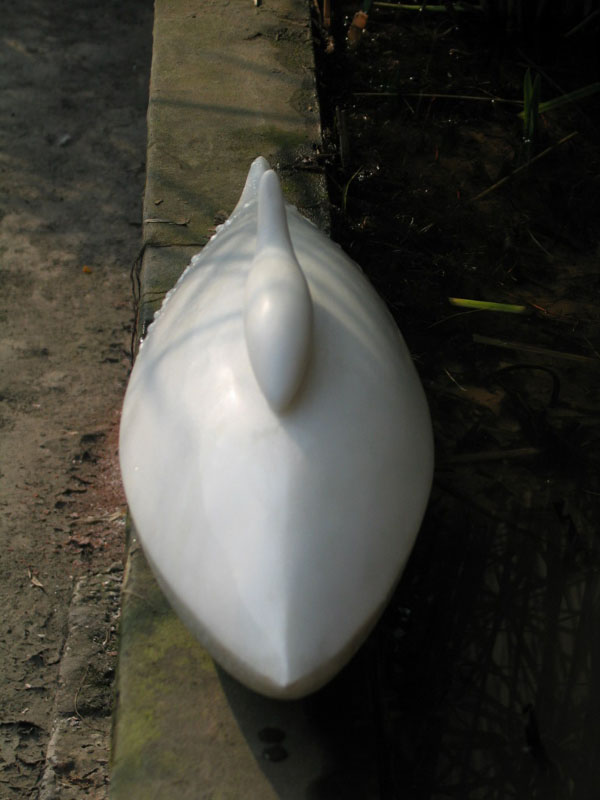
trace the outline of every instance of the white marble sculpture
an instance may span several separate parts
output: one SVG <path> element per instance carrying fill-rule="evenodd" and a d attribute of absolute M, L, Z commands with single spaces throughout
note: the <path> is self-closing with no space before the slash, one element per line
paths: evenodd
<path fill-rule="evenodd" d="M 157 316 L 137 357 L 125 398 L 120 434 L 120 459 L 126 494 L 141 543 L 159 582 L 178 614 L 222 666 L 249 687 L 272 697 L 297 698 L 318 689 L 350 659 L 374 625 L 398 581 L 417 535 L 429 495 L 433 465 L 432 431 L 425 395 L 405 344 L 390 314 L 355 263 L 294 208 L 285 205 L 278 178 L 262 157 L 253 162 L 242 196 L 232 215 L 184 273 Z"/>

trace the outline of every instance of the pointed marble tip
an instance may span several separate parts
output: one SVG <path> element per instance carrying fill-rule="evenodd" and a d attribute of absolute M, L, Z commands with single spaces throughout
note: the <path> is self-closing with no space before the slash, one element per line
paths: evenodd
<path fill-rule="evenodd" d="M 288 228 L 285 204 L 279 180 L 273 170 L 268 170 L 261 176 L 258 193 L 258 215 L 256 253 L 246 282 L 245 295 L 244 322 L 247 350 L 254 374 L 262 392 L 273 411 L 280 414 L 287 409 L 298 394 L 308 367 L 312 342 L 313 308 L 308 284 L 295 255 Z"/>
<path fill-rule="evenodd" d="M 249 203 L 257 198 L 259 184 L 264 173 L 270 169 L 269 162 L 263 156 L 259 156 L 251 164 L 242 193 L 231 215 L 232 217 Z"/>
<path fill-rule="evenodd" d="M 289 232 L 285 202 L 279 178 L 273 170 L 269 169 L 260 179 L 258 191 L 258 218 L 256 254 L 263 253 L 268 250 L 276 250 L 297 264 Z"/>

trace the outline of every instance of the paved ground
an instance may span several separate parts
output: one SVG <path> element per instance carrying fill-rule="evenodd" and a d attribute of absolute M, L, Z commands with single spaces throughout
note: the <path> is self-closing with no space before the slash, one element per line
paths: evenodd
<path fill-rule="evenodd" d="M 129 272 L 140 246 L 141 200 L 145 171 L 147 89 L 151 48 L 152 3 L 141 0 L 124 0 L 99 4 L 86 0 L 57 0 L 51 4 L 27 0 L 19 3 L 1 3 L 0 68 L 0 609 L 0 798 L 105 798 L 110 743 L 111 693 L 116 661 L 116 632 L 124 542 L 124 504 L 116 459 L 116 437 L 121 401 L 128 373 L 132 312 Z"/>

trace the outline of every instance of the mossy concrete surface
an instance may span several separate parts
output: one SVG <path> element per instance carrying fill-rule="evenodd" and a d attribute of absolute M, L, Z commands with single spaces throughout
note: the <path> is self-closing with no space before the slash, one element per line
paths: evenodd
<path fill-rule="evenodd" d="M 124 581 L 118 692 L 118 712 L 113 737 L 113 766 L 111 780 L 111 797 L 130 800 L 165 800 L 171 798 L 181 800 L 204 798 L 231 800 L 244 797 L 269 800 L 276 797 L 260 770 L 237 725 L 221 687 L 215 666 L 209 655 L 189 634 L 170 608 L 154 579 L 138 544 L 133 537 Z"/>
<path fill-rule="evenodd" d="M 257 155 L 263 155 L 274 165 L 290 166 L 301 154 L 311 153 L 319 137 L 318 108 L 314 87 L 314 64 L 307 2 L 295 0 L 270 0 L 256 7 L 250 0 L 156 0 L 154 40 L 148 119 L 147 181 L 144 206 L 144 237 L 146 244 L 204 245 L 217 214 L 231 211 L 241 191 L 249 164 Z M 299 174 L 290 182 L 290 200 L 300 206 L 315 204 L 315 177 Z"/>
<path fill-rule="evenodd" d="M 163 298 L 192 258 L 212 236 L 215 227 L 235 206 L 252 159 L 263 154 L 280 173 L 287 198 L 317 222 L 326 223 L 326 195 L 322 178 L 294 168 L 294 164 L 310 153 L 320 138 L 308 0 L 268 0 L 257 6 L 250 0 L 156 0 L 148 120 L 147 178 L 143 214 L 143 256 L 136 277 L 139 300 L 137 332 L 143 336 Z M 131 538 L 124 581 L 111 773 L 110 800 L 240 800 L 270 800 L 275 797 L 298 798 L 329 769 L 321 744 L 308 725 L 301 704 L 279 704 L 254 695 L 223 674 L 173 614 L 153 577 L 135 536 Z M 285 747 L 268 743 L 273 724 L 286 729 Z"/>

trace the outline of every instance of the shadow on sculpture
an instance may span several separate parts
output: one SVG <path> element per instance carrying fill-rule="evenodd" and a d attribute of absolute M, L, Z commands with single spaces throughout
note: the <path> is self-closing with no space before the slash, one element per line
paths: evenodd
<path fill-rule="evenodd" d="M 145 553 L 161 587 L 183 621 L 225 669 L 256 692 L 282 699 L 298 699 L 320 689 L 352 658 L 375 625 L 399 579 L 416 538 L 429 495 L 433 465 L 432 431 L 426 399 L 409 353 L 393 319 L 356 264 L 284 200 L 278 179 L 261 157 L 253 163 L 242 196 L 233 213 L 168 294 L 138 354 L 124 401 L 120 441 L 121 468 L 128 501 Z"/>

